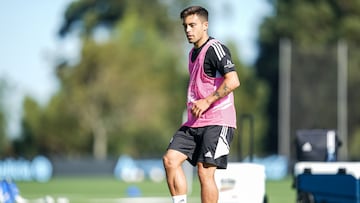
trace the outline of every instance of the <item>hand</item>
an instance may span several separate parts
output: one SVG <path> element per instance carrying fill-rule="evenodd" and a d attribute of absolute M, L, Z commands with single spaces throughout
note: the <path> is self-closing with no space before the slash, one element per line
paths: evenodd
<path fill-rule="evenodd" d="M 198 118 L 209 108 L 210 104 L 206 99 L 199 99 L 201 100 L 194 101 L 191 109 L 191 113 L 196 117 Z"/>

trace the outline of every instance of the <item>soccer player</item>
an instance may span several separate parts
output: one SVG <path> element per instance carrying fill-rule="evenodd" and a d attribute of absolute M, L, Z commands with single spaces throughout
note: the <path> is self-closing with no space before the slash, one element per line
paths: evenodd
<path fill-rule="evenodd" d="M 171 140 L 167 150 L 163 157 L 163 162 L 166 173 L 168 186 L 174 203 L 186 203 L 187 199 L 186 194 L 187 190 L 186 179 L 181 166 L 184 161 L 188 160 L 193 166 L 197 166 L 197 171 L 200 182 L 202 203 L 218 203 L 218 190 L 214 178 L 215 169 L 225 169 L 227 166 L 227 158 L 236 125 L 236 115 L 234 103 L 233 90 L 240 86 L 240 82 L 228 48 L 217 40 L 208 36 L 208 12 L 205 8 L 198 6 L 192 6 L 183 10 L 180 15 L 184 29 L 188 42 L 194 45 L 189 54 L 189 61 L 188 66 L 190 78 L 188 86 L 187 101 L 187 121 L 176 131 Z"/>

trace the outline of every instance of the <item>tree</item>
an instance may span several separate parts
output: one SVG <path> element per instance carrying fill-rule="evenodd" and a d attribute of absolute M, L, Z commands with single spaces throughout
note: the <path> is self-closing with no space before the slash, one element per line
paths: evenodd
<path fill-rule="evenodd" d="M 108 42 L 100 43 L 95 42 L 90 36 L 84 38 L 80 62 L 74 66 L 61 66 L 59 74 L 62 85 L 62 90 L 68 99 L 70 110 L 78 119 L 79 123 L 83 130 L 82 135 L 92 135 L 93 145 L 92 150 L 96 158 L 102 159 L 107 156 L 109 139 L 109 135 L 116 134 L 122 138 L 121 143 L 125 143 L 119 148 L 139 156 L 139 150 L 135 150 L 137 145 L 142 144 L 143 155 L 151 151 L 155 152 L 162 151 L 168 141 L 169 129 L 173 124 L 169 121 L 174 121 L 167 111 L 182 111 L 181 105 L 175 105 L 179 102 L 170 101 L 170 99 L 177 98 L 183 82 L 180 77 L 174 78 L 178 73 L 179 60 L 176 55 L 174 43 L 168 37 L 164 38 L 164 23 L 169 18 L 151 16 L 149 11 L 160 10 L 157 14 L 162 13 L 161 5 L 155 7 L 153 1 L 150 7 L 140 7 L 136 3 L 130 4 L 123 17 L 115 27 Z M 148 21 L 142 21 L 138 13 L 143 13 Z M 159 142 L 150 145 L 148 140 L 156 140 Z M 167 27 L 173 23 L 169 21 Z"/>
<path fill-rule="evenodd" d="M 81 152 L 89 151 L 87 141 L 80 136 L 76 136 L 79 134 L 78 121 L 70 112 L 66 103 L 66 98 L 63 94 L 59 93 L 52 97 L 48 105 L 44 106 L 40 106 L 36 101 L 29 96 L 25 97 L 23 104 L 24 113 L 21 124 L 22 126 L 22 136 L 14 141 L 14 149 L 16 154 L 23 157 L 28 157 L 30 158 L 39 154 L 50 156 L 63 156 L 64 152 L 69 156 L 81 155 Z"/>
<path fill-rule="evenodd" d="M 0 155 L 2 155 L 6 152 L 5 151 L 7 144 L 6 125 L 6 115 L 4 107 L 5 107 L 3 102 L 5 90 L 5 82 L 2 78 L 0 81 Z"/>

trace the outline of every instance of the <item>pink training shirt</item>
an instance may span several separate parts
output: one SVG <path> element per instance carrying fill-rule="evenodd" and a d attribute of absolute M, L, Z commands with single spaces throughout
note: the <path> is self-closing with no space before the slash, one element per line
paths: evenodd
<path fill-rule="evenodd" d="M 195 127 L 202 127 L 211 125 L 215 125 L 226 126 L 236 128 L 236 113 L 234 105 L 234 101 L 233 92 L 215 102 L 202 114 L 200 118 L 196 118 L 191 112 L 192 102 L 206 97 L 213 93 L 221 85 L 224 80 L 223 76 L 214 78 L 208 76 L 204 71 L 204 61 L 206 53 L 209 47 L 214 43 L 219 43 L 216 39 L 211 39 L 202 49 L 194 62 L 191 61 L 191 56 L 194 48 L 190 51 L 189 56 L 189 69 L 190 79 L 188 88 L 187 99 L 187 113 L 188 119 L 182 126 Z"/>

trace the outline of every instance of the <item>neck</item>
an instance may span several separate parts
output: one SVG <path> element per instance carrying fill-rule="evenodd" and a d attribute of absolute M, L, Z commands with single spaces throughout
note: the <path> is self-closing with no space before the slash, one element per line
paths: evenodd
<path fill-rule="evenodd" d="M 194 42 L 194 47 L 197 48 L 201 47 L 202 45 L 206 43 L 209 38 L 208 34 L 207 36 L 206 34 L 204 37 L 199 40 L 195 43 Z"/>

